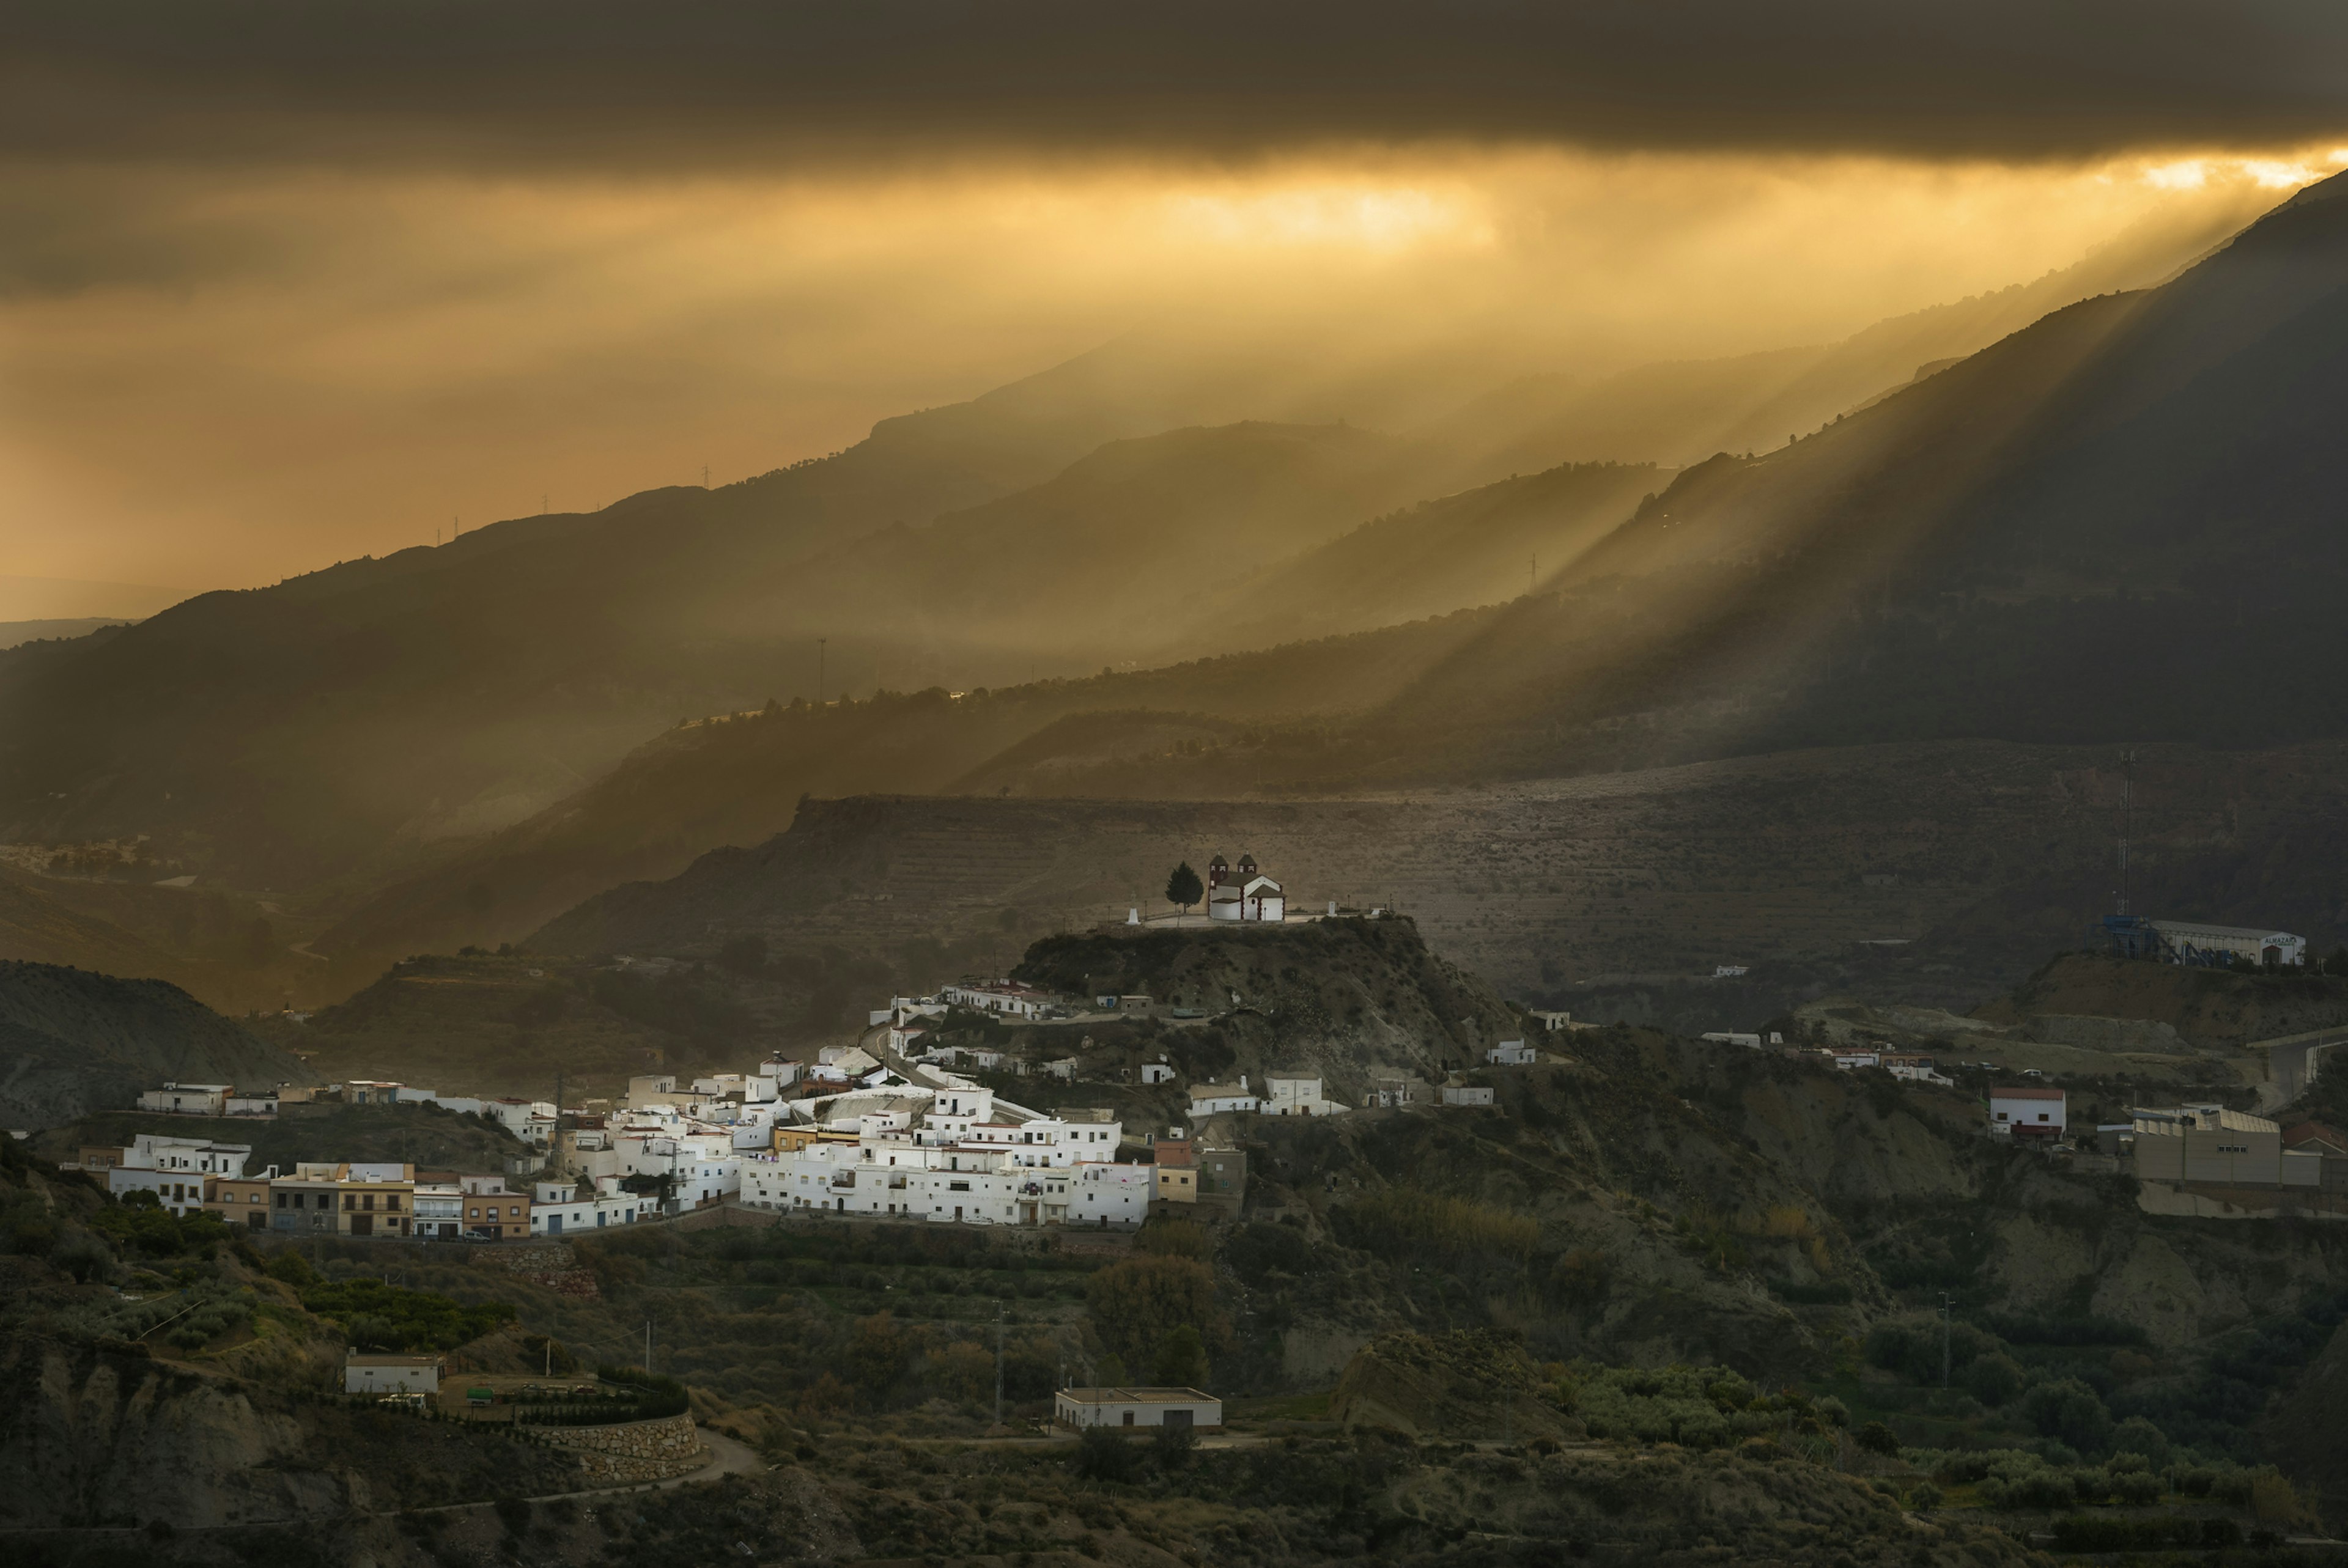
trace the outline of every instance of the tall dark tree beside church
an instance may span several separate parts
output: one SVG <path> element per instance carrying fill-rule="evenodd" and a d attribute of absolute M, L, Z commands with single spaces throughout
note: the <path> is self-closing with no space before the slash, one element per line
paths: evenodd
<path fill-rule="evenodd" d="M 1186 861 L 1178 865 L 1169 876 L 1164 895 L 1168 901 L 1179 907 L 1185 913 L 1202 897 L 1205 890 L 1200 876 Z"/>

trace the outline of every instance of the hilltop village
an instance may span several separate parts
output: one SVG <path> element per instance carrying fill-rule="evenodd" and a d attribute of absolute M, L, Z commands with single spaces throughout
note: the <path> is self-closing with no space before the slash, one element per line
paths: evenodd
<path fill-rule="evenodd" d="M 166 1083 L 139 1096 L 141 1111 L 222 1119 L 297 1118 L 332 1105 L 428 1105 L 497 1124 L 530 1151 L 496 1172 L 465 1172 L 360 1159 L 252 1168 L 251 1143 L 143 1132 L 127 1144 L 84 1146 L 76 1162 L 120 1198 L 144 1193 L 174 1215 L 209 1211 L 240 1231 L 479 1242 L 563 1237 L 719 1207 L 923 1223 L 1131 1230 L 1170 1205 L 1214 1221 L 1237 1216 L 1247 1193 L 1249 1130 L 1258 1118 L 1322 1118 L 1423 1107 L 1500 1111 L 1504 1074 L 1562 1060 L 1542 1043 L 1596 1027 L 1559 1010 L 1506 1011 L 1514 1034 L 1446 1042 L 1419 1064 L 1344 1063 L 1344 1098 L 1320 1065 L 1282 1064 L 1217 1078 L 1184 1076 L 1180 1042 L 1260 1010 L 1237 990 L 1196 980 L 1172 996 L 1110 990 L 1082 994 L 1033 979 L 969 976 L 928 996 L 894 995 L 870 1010 L 856 1042 L 823 1046 L 802 1057 L 775 1051 L 740 1071 L 633 1076 L 623 1096 L 562 1102 L 459 1096 L 407 1083 L 356 1080 L 314 1088 Z M 1707 1032 L 1705 1045 L 1879 1072 L 1897 1084 L 1968 1091 L 1979 1102 L 1979 1131 L 2076 1166 L 2135 1174 L 2147 1211 L 2223 1217 L 2348 1212 L 2348 1139 L 2312 1119 L 2291 1127 L 2219 1102 L 2128 1104 L 2087 1126 L 2074 1126 L 2069 1093 L 2035 1067 L 2013 1072 L 1874 1037 L 1835 1020 L 1795 1018 L 1782 1030 Z M 1113 944 L 1211 941 L 1219 929 L 1258 942 L 1323 924 L 1398 922 L 1385 911 L 1288 913 L 1282 887 L 1245 856 L 1235 869 L 1215 856 L 1202 889 L 1208 910 L 1101 928 Z M 2303 945 L 2287 934 L 2198 926 L 2171 962 L 2227 966 L 2230 942 L 2250 966 L 2304 966 Z M 1080 1083 L 1115 1090 L 1119 1105 L 1060 1103 Z M 2122 934 L 2176 943 L 2166 924 L 2137 921 Z M 1120 1047 L 1099 1047 L 1113 1025 L 1128 1030 Z M 1134 1039 L 1178 1041 L 1176 1049 L 1136 1049 Z"/>

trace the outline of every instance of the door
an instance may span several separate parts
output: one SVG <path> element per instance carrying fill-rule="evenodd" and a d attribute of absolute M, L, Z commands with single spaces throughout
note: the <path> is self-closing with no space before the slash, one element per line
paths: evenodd
<path fill-rule="evenodd" d="M 562 1215 L 559 1214 L 550 1214 L 548 1224 L 548 1231 L 550 1235 L 560 1235 L 562 1231 Z"/>
<path fill-rule="evenodd" d="M 1163 1426 L 1189 1429 L 1193 1426 L 1194 1412 L 1187 1409 L 1167 1409 L 1161 1418 Z"/>
<path fill-rule="evenodd" d="M 373 1232 L 373 1215 L 365 1214 L 354 1214 L 352 1217 L 351 1234 L 355 1235 L 371 1235 Z"/>

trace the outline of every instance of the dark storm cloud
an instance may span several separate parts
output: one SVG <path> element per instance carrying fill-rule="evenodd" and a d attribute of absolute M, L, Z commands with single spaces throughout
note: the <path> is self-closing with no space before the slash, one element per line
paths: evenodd
<path fill-rule="evenodd" d="M 2348 131 L 2348 7 L 2295 0 L 1911 3 L 1908 0 L 1691 0 L 1571 5 L 1486 1 L 1120 5 L 1112 0 L 828 0 L 822 5 L 637 0 L 21 0 L 0 6 L 0 149 L 21 154 L 574 161 L 732 162 L 941 149 L 1239 154 L 1329 140 L 1549 139 L 1606 147 L 1849 149 L 1928 156 L 2064 157 L 2147 146 L 2278 144 Z"/>

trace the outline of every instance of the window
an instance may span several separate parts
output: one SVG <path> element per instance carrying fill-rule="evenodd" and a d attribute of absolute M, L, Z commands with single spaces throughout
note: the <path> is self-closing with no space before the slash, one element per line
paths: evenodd
<path fill-rule="evenodd" d="M 275 1206 L 282 1209 L 288 1207 L 288 1194 L 277 1194 L 275 1199 Z"/>
<path fill-rule="evenodd" d="M 386 1205 L 387 1210 L 394 1212 L 398 1211 L 400 1207 L 400 1200 L 397 1194 L 387 1194 L 386 1198 Z"/>

